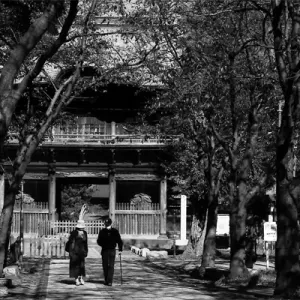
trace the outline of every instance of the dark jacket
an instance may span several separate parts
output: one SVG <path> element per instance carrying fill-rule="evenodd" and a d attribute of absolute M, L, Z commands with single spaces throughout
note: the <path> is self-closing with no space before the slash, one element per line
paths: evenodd
<path fill-rule="evenodd" d="M 88 242 L 87 235 L 86 231 L 83 231 L 83 237 L 79 236 L 78 231 L 79 230 L 75 230 L 73 231 L 72 231 L 69 237 L 69 239 L 66 245 L 66 249 L 68 253 L 69 251 L 70 256 L 77 255 L 75 256 L 83 257 L 83 258 L 87 256 L 88 252 Z"/>
<path fill-rule="evenodd" d="M 86 231 L 80 231 L 80 235 L 78 230 L 75 230 L 70 233 L 69 239 L 66 245 L 66 251 L 69 252 L 70 261 L 69 268 L 69 274 L 71 278 L 76 278 L 79 276 L 85 276 L 85 257 L 87 256 L 88 252 L 88 244 L 87 235 Z"/>
<path fill-rule="evenodd" d="M 117 229 L 113 228 L 107 229 L 106 227 L 99 232 L 97 240 L 97 244 L 102 247 L 102 251 L 103 250 L 111 249 L 109 250 L 115 249 L 117 244 L 118 244 L 118 248 L 120 252 L 121 251 L 123 250 L 123 243 L 121 239 L 121 237 Z"/>

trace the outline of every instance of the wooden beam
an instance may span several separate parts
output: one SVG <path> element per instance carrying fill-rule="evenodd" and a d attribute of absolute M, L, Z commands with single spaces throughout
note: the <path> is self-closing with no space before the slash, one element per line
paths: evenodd
<path fill-rule="evenodd" d="M 47 173 L 26 173 L 24 176 L 24 180 L 48 180 L 49 178 Z"/>
<path fill-rule="evenodd" d="M 51 163 L 55 163 L 56 161 L 56 154 L 55 149 L 51 148 L 48 150 L 48 162 Z"/>
<path fill-rule="evenodd" d="M 137 165 L 141 165 L 142 161 L 141 163 L 141 149 L 136 149 L 135 154 L 136 152 L 136 157 L 135 164 Z"/>
<path fill-rule="evenodd" d="M 56 177 L 60 178 L 69 177 L 88 177 L 99 178 L 99 177 L 103 178 L 107 178 L 108 176 L 108 172 L 73 172 L 65 172 L 57 171 L 56 173 Z"/>
<path fill-rule="evenodd" d="M 55 163 L 50 163 L 48 166 L 48 175 L 52 175 L 55 174 L 56 170 L 56 168 Z"/>
<path fill-rule="evenodd" d="M 153 174 L 116 174 L 115 178 L 120 181 L 123 180 L 129 180 L 146 181 L 160 181 L 161 179 L 162 178 L 158 176 Z"/>
<path fill-rule="evenodd" d="M 86 154 L 85 150 L 84 149 L 80 149 L 80 153 L 79 164 L 85 164 L 87 163 Z"/>
<path fill-rule="evenodd" d="M 115 154 L 115 150 L 113 149 L 110 150 L 111 156 L 111 164 L 116 164 Z"/>

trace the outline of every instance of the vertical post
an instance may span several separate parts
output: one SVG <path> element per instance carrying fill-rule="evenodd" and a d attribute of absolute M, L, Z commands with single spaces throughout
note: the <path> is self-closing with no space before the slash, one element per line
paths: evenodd
<path fill-rule="evenodd" d="M 181 203 L 180 208 L 180 239 L 178 240 L 176 240 L 176 245 L 179 246 L 185 246 L 188 244 L 188 240 L 186 239 L 187 215 L 187 199 L 186 195 L 181 195 L 180 199 Z"/>
<path fill-rule="evenodd" d="M 174 233 L 173 238 L 173 257 L 176 257 L 176 212 L 174 209 L 173 216 L 173 229 Z"/>
<path fill-rule="evenodd" d="M 115 137 L 116 133 L 116 124 L 113 120 L 111 123 L 111 136 L 114 137 Z"/>
<path fill-rule="evenodd" d="M 20 211 L 20 232 L 21 252 L 21 256 L 20 260 L 22 263 L 22 258 L 24 251 L 24 221 L 23 206 L 24 188 L 24 181 L 21 181 L 21 194 Z"/>
<path fill-rule="evenodd" d="M 55 221 L 56 203 L 56 178 L 55 174 L 51 173 L 49 175 L 49 181 L 48 190 L 49 200 L 48 198 L 49 204 L 49 220 L 51 221 Z"/>
<path fill-rule="evenodd" d="M 159 238 L 165 238 L 167 237 L 166 232 L 166 223 L 167 205 L 167 182 L 166 178 L 163 178 L 160 182 L 160 224 L 160 234 Z"/>
<path fill-rule="evenodd" d="M 266 269 L 269 269 L 269 244 L 267 241 L 265 246 L 266 248 Z"/>
<path fill-rule="evenodd" d="M 282 107 L 284 106 L 285 102 L 284 100 L 280 101 L 279 100 L 278 109 L 278 128 L 282 127 L 281 126 L 282 116 L 282 110 L 283 112 Z"/>
<path fill-rule="evenodd" d="M 115 174 L 113 170 L 111 170 L 109 176 L 109 214 L 112 221 L 115 221 L 115 215 L 116 197 L 116 183 Z"/>
<path fill-rule="evenodd" d="M 0 173 L 0 214 L 1 214 L 4 204 L 5 188 L 5 177 L 4 173 Z"/>
<path fill-rule="evenodd" d="M 187 204 L 187 199 L 186 195 L 181 195 L 181 218 L 180 225 L 181 223 L 180 234 L 180 239 L 183 240 L 181 241 L 186 240 L 186 222 L 187 214 L 186 210 Z"/>
<path fill-rule="evenodd" d="M 298 131 L 296 134 L 296 137 L 294 141 L 294 148 L 293 150 L 294 154 L 293 152 L 294 157 L 293 158 L 294 162 L 293 169 L 293 177 L 296 177 L 297 169 L 297 154 L 298 138 Z"/>

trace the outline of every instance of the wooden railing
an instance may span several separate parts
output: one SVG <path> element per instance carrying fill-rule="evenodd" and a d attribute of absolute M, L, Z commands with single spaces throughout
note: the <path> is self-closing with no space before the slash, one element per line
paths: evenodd
<path fill-rule="evenodd" d="M 48 210 L 49 208 L 48 202 L 39 202 L 25 203 L 23 202 L 22 206 L 23 210 L 37 211 L 42 210 Z M 14 209 L 16 211 L 20 210 L 21 208 L 21 202 L 20 200 L 16 200 L 15 202 Z"/>
<path fill-rule="evenodd" d="M 52 236 L 48 237 L 42 236 L 43 237 L 37 236 L 33 236 L 25 240 L 24 249 L 24 256 L 34 257 L 38 257 L 61 258 L 67 258 L 68 254 L 65 250 L 65 246 L 68 239 L 68 236 Z"/>
<path fill-rule="evenodd" d="M 50 229 L 50 233 L 53 234 L 69 233 L 76 228 L 77 222 L 73 221 L 50 221 L 49 224 Z M 104 228 L 104 222 L 100 220 L 96 220 L 94 221 L 86 221 L 85 224 L 85 231 L 90 235 L 98 235 L 99 231 L 103 228 Z"/>
<path fill-rule="evenodd" d="M 121 234 L 128 235 L 158 235 L 160 228 L 160 205 L 157 203 L 144 203 L 146 202 L 133 205 L 129 203 L 116 203 L 115 214 L 115 221 L 114 226 L 118 228 Z M 30 203 L 32 210 L 23 210 L 24 226 L 24 234 L 34 234 L 40 236 L 48 236 L 60 234 L 66 234 L 75 229 L 77 222 L 73 221 L 49 221 L 49 213 L 48 209 L 41 209 L 45 207 L 44 203 L 40 206 L 35 206 L 42 208 L 39 210 L 34 209 L 34 205 Z M 98 220 L 96 221 L 89 221 L 85 222 L 85 229 L 89 235 L 97 235 L 100 229 L 104 227 L 103 221 Z M 20 232 L 20 210 L 15 209 L 11 230 L 14 235 Z"/>
<path fill-rule="evenodd" d="M 118 210 L 137 210 L 158 211 L 160 210 L 160 204 L 158 203 L 147 203 L 143 202 L 145 203 L 139 203 L 135 205 L 134 205 L 130 203 L 116 203 L 115 209 Z"/>
<path fill-rule="evenodd" d="M 120 234 L 131 235 L 149 235 L 151 236 L 159 234 L 160 226 L 160 208 L 159 204 L 153 203 L 140 203 L 136 205 L 132 205 L 129 203 L 116 203 L 115 218 L 116 227 L 118 227 Z"/>
<path fill-rule="evenodd" d="M 48 214 L 28 214 L 24 213 L 24 234 L 34 235 L 41 236 L 66 235 L 76 228 L 77 222 L 73 221 L 48 221 Z M 85 229 L 89 235 L 97 235 L 100 230 L 105 227 L 103 221 L 86 221 L 85 224 Z M 20 218 L 19 214 L 14 214 L 14 216 L 11 230 L 12 234 L 20 234 Z"/>
<path fill-rule="evenodd" d="M 104 130 L 102 125 L 77 125 L 69 127 L 56 127 L 50 132 L 46 135 L 44 140 L 41 144 L 105 144 L 116 144 L 120 145 L 125 144 L 147 144 L 152 145 L 169 143 L 174 140 L 178 138 L 178 136 L 165 135 L 163 136 L 161 135 L 155 136 L 143 134 L 108 134 L 106 130 Z M 12 144 L 19 143 L 18 138 L 20 133 L 14 132 L 10 132 L 8 135 L 8 143 Z"/>
<path fill-rule="evenodd" d="M 47 235 L 49 231 L 48 226 L 49 213 L 45 209 L 45 211 L 36 212 L 29 211 L 31 212 L 23 212 L 23 216 L 24 220 L 23 225 L 24 230 L 23 228 L 25 234 L 30 233 L 34 233 L 41 236 L 43 235 Z M 16 234 L 20 233 L 20 212 L 18 211 L 14 211 L 11 229 L 12 234 Z"/>

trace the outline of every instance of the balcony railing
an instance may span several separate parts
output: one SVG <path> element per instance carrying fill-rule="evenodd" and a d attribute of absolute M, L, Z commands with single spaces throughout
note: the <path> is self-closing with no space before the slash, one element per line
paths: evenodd
<path fill-rule="evenodd" d="M 60 144 L 75 144 L 109 145 L 126 145 L 130 144 L 141 145 L 163 145 L 171 142 L 178 138 L 177 136 L 165 135 L 158 136 L 154 136 L 143 134 L 107 134 L 103 132 L 100 127 L 94 126 L 89 126 L 80 125 L 72 127 L 57 127 L 53 128 L 51 132 L 48 133 L 42 143 L 43 144 L 53 144 L 51 145 Z M 14 144 L 19 143 L 18 138 L 19 134 L 16 132 L 10 132 L 8 142 L 10 144 Z"/>

